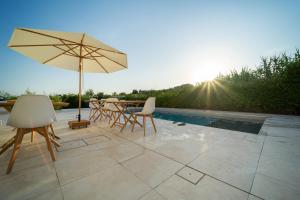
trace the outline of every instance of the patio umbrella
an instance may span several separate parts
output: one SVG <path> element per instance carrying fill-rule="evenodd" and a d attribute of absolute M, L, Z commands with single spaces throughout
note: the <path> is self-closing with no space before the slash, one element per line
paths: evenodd
<path fill-rule="evenodd" d="M 84 33 L 64 32 L 23 28 L 16 28 L 13 33 L 8 46 L 12 49 L 41 63 L 79 72 L 79 90 L 78 95 L 79 99 L 78 112 L 78 121 L 81 121 L 81 102 L 82 80 L 82 72 L 103 73 L 108 73 L 120 70 L 127 69 L 127 58 L 126 54 L 116 49 L 111 47 L 96 39 Z"/>

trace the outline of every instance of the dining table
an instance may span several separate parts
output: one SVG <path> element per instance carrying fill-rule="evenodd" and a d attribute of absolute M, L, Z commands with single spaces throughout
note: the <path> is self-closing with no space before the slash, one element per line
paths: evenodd
<path fill-rule="evenodd" d="M 1 101 L 0 104 L 0 108 L 3 107 L 7 112 L 11 112 L 13 105 L 14 107 L 15 101 Z"/>
<path fill-rule="evenodd" d="M 114 105 L 115 106 L 119 113 L 117 117 L 114 120 L 111 126 L 111 128 L 115 126 L 117 126 L 121 127 L 120 131 L 121 133 L 128 123 L 133 124 L 134 122 L 133 112 L 128 109 L 130 107 L 138 107 L 146 103 L 145 102 L 144 100 L 119 100 L 117 101 L 103 101 L 106 103 L 110 103 Z M 121 117 L 125 118 L 123 122 L 120 121 Z M 138 121 L 137 123 L 138 125 L 142 127 L 142 126 Z M 129 116 L 126 115 L 126 112 L 129 112 Z"/>

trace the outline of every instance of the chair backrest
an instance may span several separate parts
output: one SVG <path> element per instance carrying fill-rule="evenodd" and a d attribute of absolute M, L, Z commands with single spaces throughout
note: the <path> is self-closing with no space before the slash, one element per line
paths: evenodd
<path fill-rule="evenodd" d="M 56 122 L 56 117 L 53 105 L 51 101 L 48 96 L 42 95 L 23 95 L 18 98 L 13 107 L 11 113 L 7 122 L 7 125 L 12 126 L 18 128 L 32 128 L 41 127 L 52 124 L 55 120 Z"/>
<path fill-rule="evenodd" d="M 142 111 L 143 114 L 152 114 L 154 112 L 155 108 L 155 102 L 156 98 L 154 97 L 149 97 L 146 101 Z"/>
<path fill-rule="evenodd" d="M 98 108 L 99 108 L 100 105 L 99 104 L 98 99 L 94 98 L 90 98 L 89 103 L 89 108 L 93 109 Z"/>
<path fill-rule="evenodd" d="M 105 102 L 104 104 L 104 108 L 107 109 L 111 110 L 115 110 L 115 105 L 112 103 L 107 103 Z M 104 101 L 114 101 L 118 101 L 118 98 L 108 98 Z"/>

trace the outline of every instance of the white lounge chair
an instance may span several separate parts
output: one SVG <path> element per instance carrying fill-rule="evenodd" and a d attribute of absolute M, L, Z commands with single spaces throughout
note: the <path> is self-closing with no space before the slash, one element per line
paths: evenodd
<path fill-rule="evenodd" d="M 19 97 L 14 105 L 6 125 L 17 128 L 17 132 L 12 143 L 14 145 L 12 154 L 8 166 L 7 170 L 7 174 L 11 172 L 13 166 L 16 159 L 16 156 L 20 148 L 22 141 L 24 135 L 28 133 L 35 131 L 44 137 L 46 141 L 47 147 L 50 153 L 52 160 L 55 161 L 55 157 L 51 142 L 57 146 L 61 146 L 55 141 L 55 137 L 54 133 L 48 132 L 48 129 L 56 119 L 55 112 L 51 101 L 48 96 L 40 95 L 24 95 Z"/>
<path fill-rule="evenodd" d="M 146 117 L 149 117 L 151 120 L 155 133 L 157 132 L 154 121 L 153 117 L 153 113 L 155 110 L 155 102 L 156 98 L 154 97 L 149 97 L 146 101 L 144 106 L 141 112 L 137 112 L 133 113 L 134 119 L 134 121 L 132 127 L 132 132 L 133 132 L 135 124 L 137 123 L 137 117 L 143 117 L 143 122 L 144 134 L 145 136 L 146 128 Z"/>

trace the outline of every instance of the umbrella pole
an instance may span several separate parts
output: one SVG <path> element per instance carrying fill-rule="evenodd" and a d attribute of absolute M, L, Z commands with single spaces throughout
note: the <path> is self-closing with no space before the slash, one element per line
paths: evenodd
<path fill-rule="evenodd" d="M 81 94 L 82 90 L 81 92 L 82 86 L 82 65 L 81 61 L 82 63 L 82 59 L 80 56 L 79 61 L 79 92 L 78 96 L 79 100 L 78 111 L 78 120 L 80 123 L 81 119 Z"/>

